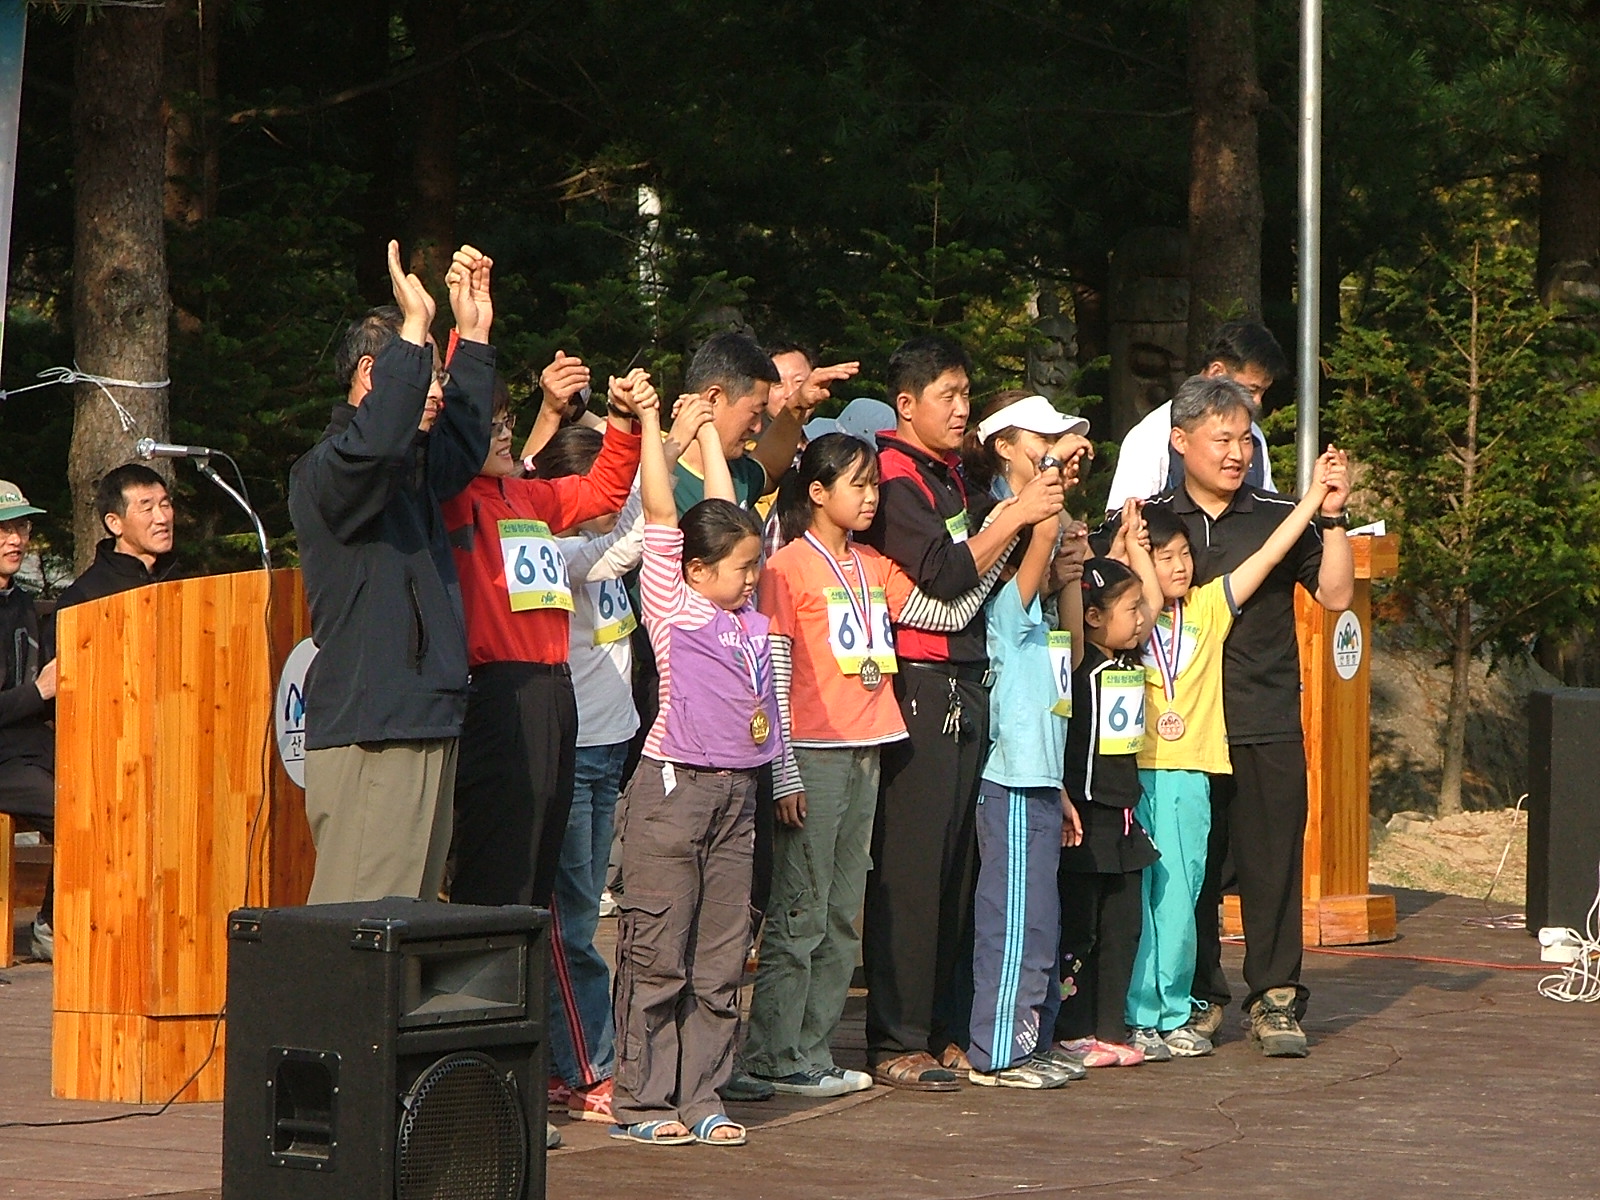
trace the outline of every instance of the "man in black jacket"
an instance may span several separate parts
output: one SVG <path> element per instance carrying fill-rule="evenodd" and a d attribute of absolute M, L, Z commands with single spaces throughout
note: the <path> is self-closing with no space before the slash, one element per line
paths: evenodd
<path fill-rule="evenodd" d="M 141 463 L 128 463 L 109 471 L 96 487 L 96 509 L 108 536 L 97 544 L 94 561 L 57 599 L 60 609 L 176 577 L 173 543 L 173 507 L 166 483 L 158 473 Z"/>
<path fill-rule="evenodd" d="M 450 838 L 456 749 L 467 700 L 467 652 L 462 601 L 439 504 L 462 490 L 477 474 L 488 452 L 494 352 L 489 346 L 491 260 L 466 245 L 457 251 L 446 279 L 460 341 L 444 374 L 430 333 L 435 304 L 417 277 L 402 272 L 397 242 L 389 243 L 389 267 L 397 308 L 377 308 L 350 326 L 335 362 L 347 394 L 318 443 L 291 469 L 289 507 L 296 531 L 318 655 L 308 671 L 306 693 L 306 805 L 318 857 L 309 902 L 324 903 L 404 895 L 432 899 L 442 882 Z"/>
<path fill-rule="evenodd" d="M 15 484 L 0 480 L 0 811 L 14 815 L 52 842 L 54 833 L 54 735 L 48 723 L 54 708 L 56 673 L 52 640 L 41 628 L 32 597 L 14 581 L 28 550 L 33 515 L 45 511 L 30 505 Z M 53 958 L 51 919 L 52 888 L 47 882 L 46 893 L 32 929 L 32 951 L 35 958 Z M 10 940 L 13 931 L 7 927 L 0 934 Z"/>

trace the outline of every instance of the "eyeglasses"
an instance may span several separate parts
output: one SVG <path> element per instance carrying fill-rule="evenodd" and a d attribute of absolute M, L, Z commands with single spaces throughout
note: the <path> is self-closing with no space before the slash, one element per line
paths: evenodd
<path fill-rule="evenodd" d="M 491 437 L 498 437 L 504 435 L 511 435 L 514 431 L 514 419 L 507 418 L 505 419 L 491 421 L 490 428 Z"/>
<path fill-rule="evenodd" d="M 18 518 L 13 520 L 0 521 L 0 541 L 12 536 L 22 541 L 28 540 L 31 535 L 33 524 L 30 518 Z"/>
<path fill-rule="evenodd" d="M 452 377 L 448 371 L 439 370 L 432 373 L 432 382 L 436 384 L 442 389 L 447 388 Z"/>

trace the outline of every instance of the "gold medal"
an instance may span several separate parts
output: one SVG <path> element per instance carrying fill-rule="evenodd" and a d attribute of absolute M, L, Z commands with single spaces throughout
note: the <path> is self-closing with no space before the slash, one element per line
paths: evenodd
<path fill-rule="evenodd" d="M 861 685 L 869 691 L 875 691 L 882 684 L 883 674 L 881 669 L 874 659 L 867 657 L 862 662 L 859 674 Z"/>
<path fill-rule="evenodd" d="M 749 731 L 754 742 L 758 745 L 763 744 L 771 734 L 771 724 L 764 710 L 758 709 L 752 716 L 749 723 Z"/>
<path fill-rule="evenodd" d="M 1186 727 L 1184 720 L 1176 711 L 1168 710 L 1159 716 L 1156 727 L 1159 735 L 1162 739 L 1169 741 L 1176 741 L 1184 735 Z"/>

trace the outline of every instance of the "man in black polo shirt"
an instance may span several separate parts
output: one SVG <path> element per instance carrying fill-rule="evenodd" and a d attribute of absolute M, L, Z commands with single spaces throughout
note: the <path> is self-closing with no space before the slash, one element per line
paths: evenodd
<path fill-rule="evenodd" d="M 1325 609 L 1342 610 L 1353 600 L 1353 559 L 1344 532 L 1348 482 L 1342 471 L 1325 499 L 1319 517 L 1240 612 L 1225 643 L 1223 699 L 1233 774 L 1212 779 L 1212 822 L 1206 877 L 1196 908 L 1198 940 L 1193 1026 L 1210 1037 L 1221 1025 L 1221 1010 L 1231 997 L 1221 967 L 1217 917 L 1223 864 L 1231 843 L 1247 946 L 1244 967 L 1251 1040 L 1270 1056 L 1301 1057 L 1308 1052 L 1300 1021 L 1309 991 L 1299 982 L 1302 956 L 1301 877 L 1307 799 L 1294 602 L 1294 585 L 1304 586 Z M 1254 410 L 1249 391 L 1225 377 L 1193 376 L 1180 387 L 1172 403 L 1172 445 L 1184 458 L 1184 481 L 1145 503 L 1171 509 L 1187 527 L 1197 586 L 1231 571 L 1262 546 L 1295 502 L 1244 482 L 1254 448 L 1250 430 Z"/>
<path fill-rule="evenodd" d="M 971 993 L 961 1000 L 962 964 L 971 954 L 971 907 L 975 870 L 975 804 L 989 728 L 985 621 L 981 611 L 963 630 L 947 636 L 897 628 L 896 647 L 902 670 L 892 678 L 910 740 L 885 746 L 863 926 L 863 962 L 868 991 L 866 1030 L 868 1061 L 877 1082 L 909 1090 L 946 1091 L 960 1087 L 956 1074 L 929 1053 L 966 1042 Z M 880 492 L 875 521 L 861 539 L 897 562 L 926 592 L 950 600 L 976 586 L 1020 532 L 1063 505 L 1059 471 L 1043 471 L 982 528 L 983 512 L 970 513 L 957 457 L 970 409 L 970 359 L 954 342 L 931 334 L 905 343 L 890 356 L 886 390 L 898 417 L 894 434 L 880 433 Z"/>

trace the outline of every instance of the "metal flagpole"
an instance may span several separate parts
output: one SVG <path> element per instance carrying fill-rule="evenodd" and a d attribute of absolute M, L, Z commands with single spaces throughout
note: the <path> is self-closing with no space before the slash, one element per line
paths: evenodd
<path fill-rule="evenodd" d="M 1297 489 L 1302 495 L 1311 485 L 1312 471 L 1319 452 L 1321 240 L 1322 0 L 1302 0 L 1300 55 L 1298 290 L 1297 301 Z"/>

